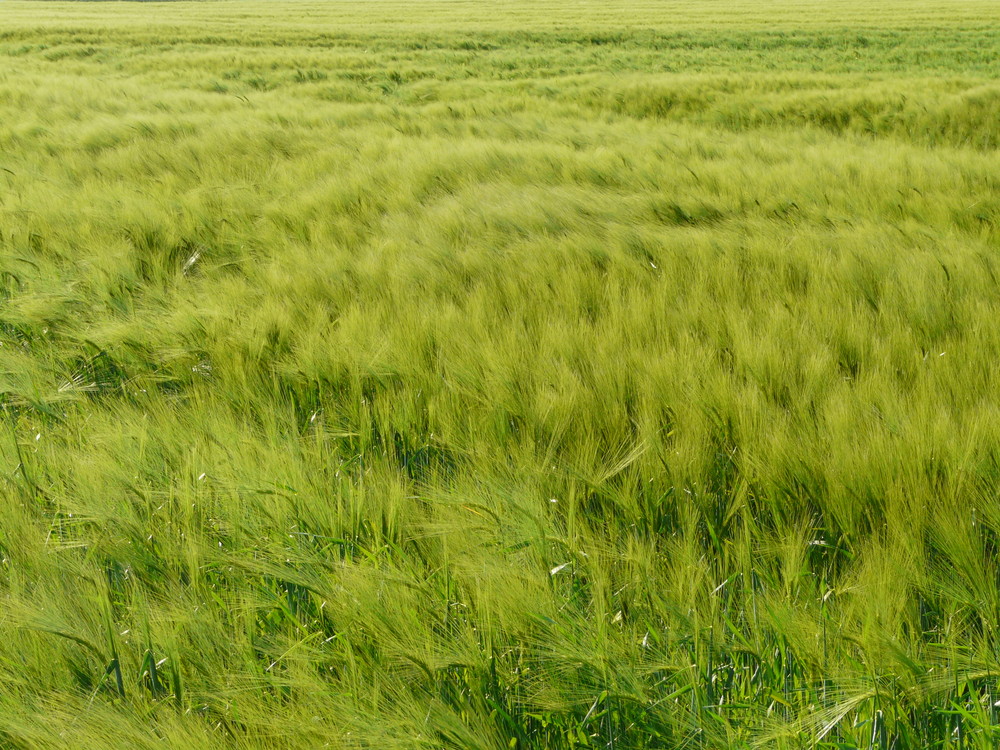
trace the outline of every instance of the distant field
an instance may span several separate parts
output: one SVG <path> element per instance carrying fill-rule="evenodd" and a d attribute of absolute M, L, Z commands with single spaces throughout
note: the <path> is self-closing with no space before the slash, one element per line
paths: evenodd
<path fill-rule="evenodd" d="M 0 748 L 435 749 L 846 748 L 995 750 L 1000 737 L 1000 6 L 995 2 L 372 2 L 0 3 Z"/>

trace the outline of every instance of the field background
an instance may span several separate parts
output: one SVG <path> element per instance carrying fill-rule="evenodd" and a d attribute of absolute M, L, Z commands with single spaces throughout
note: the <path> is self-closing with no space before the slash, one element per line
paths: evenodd
<path fill-rule="evenodd" d="M 1000 5 L 993 2 L 375 2 L 0 4 L 0 748 L 752 748 L 996 748 L 998 733 L 1000 584 L 1000 325 Z"/>

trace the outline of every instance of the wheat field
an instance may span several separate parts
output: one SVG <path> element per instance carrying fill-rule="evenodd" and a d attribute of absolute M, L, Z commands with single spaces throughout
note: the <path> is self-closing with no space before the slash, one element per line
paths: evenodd
<path fill-rule="evenodd" d="M 1000 368 L 1000 5 L 979 0 L 574 2 L 570 0 L 130 3 L 46 3 L 0 2 L 0 748 L 489 749 L 994 749 L 1000 741 Z"/>

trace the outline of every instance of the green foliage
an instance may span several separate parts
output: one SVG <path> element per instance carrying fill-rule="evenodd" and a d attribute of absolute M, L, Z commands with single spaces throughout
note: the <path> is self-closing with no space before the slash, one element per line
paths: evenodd
<path fill-rule="evenodd" d="M 0 602 L 0 747 L 9 748 L 727 748 L 993 748 L 998 746 L 1000 458 L 998 247 L 1000 243 L 998 10 L 990 2 L 792 3 L 389 3 L 0 4 Z"/>

